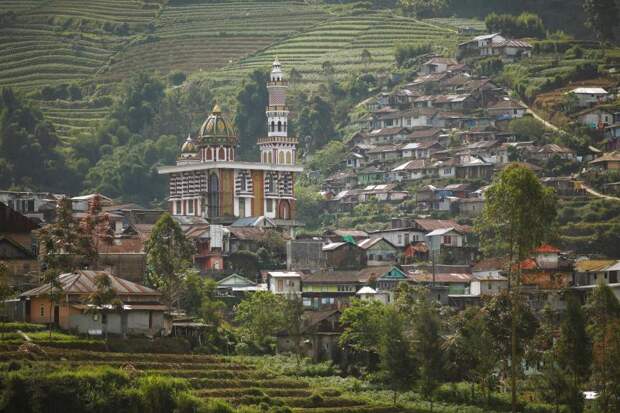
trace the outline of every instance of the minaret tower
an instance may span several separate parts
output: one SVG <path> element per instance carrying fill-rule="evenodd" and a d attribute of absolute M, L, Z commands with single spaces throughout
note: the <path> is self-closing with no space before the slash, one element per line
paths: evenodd
<path fill-rule="evenodd" d="M 286 103 L 286 92 L 288 87 L 288 83 L 284 77 L 279 60 L 276 57 L 272 65 L 272 68 L 267 86 L 269 95 L 269 105 L 266 109 L 268 134 L 267 137 L 258 139 L 258 143 L 261 153 L 261 163 L 295 165 L 297 139 L 288 136 L 288 116 L 289 112 Z"/>

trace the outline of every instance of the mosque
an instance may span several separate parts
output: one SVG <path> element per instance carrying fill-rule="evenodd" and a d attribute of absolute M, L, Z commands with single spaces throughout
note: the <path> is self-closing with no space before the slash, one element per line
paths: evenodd
<path fill-rule="evenodd" d="M 159 173 L 169 176 L 169 200 L 171 213 L 176 216 L 203 217 L 211 223 L 229 224 L 241 218 L 266 216 L 281 227 L 295 226 L 295 199 L 294 190 L 295 176 L 304 169 L 296 164 L 297 139 L 288 135 L 288 111 L 286 100 L 288 84 L 277 57 L 273 63 L 268 83 L 269 105 L 266 110 L 268 135 L 259 139 L 260 162 L 245 162 L 235 160 L 236 150 L 239 141 L 235 129 L 222 115 L 221 109 L 217 104 L 193 138 L 191 134 L 183 144 L 176 165 L 159 167 Z"/>

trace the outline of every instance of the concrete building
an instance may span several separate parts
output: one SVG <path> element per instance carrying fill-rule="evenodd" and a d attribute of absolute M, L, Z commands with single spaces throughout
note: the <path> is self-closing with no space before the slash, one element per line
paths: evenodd
<path fill-rule="evenodd" d="M 289 228 L 296 227 L 294 185 L 295 175 L 303 170 L 296 164 L 298 139 L 288 136 L 288 108 L 286 104 L 286 93 L 288 85 L 277 58 L 273 63 L 267 87 L 269 91 L 269 105 L 266 109 L 268 136 L 259 140 L 260 162 L 242 162 L 235 159 L 238 141 L 235 128 L 224 119 L 220 107 L 216 105 L 193 139 L 190 135 L 183 145 L 176 165 L 160 167 L 158 172 L 169 176 L 169 206 L 173 215 L 206 217 L 212 223 L 230 224 L 237 218 L 263 216 L 273 219 L 278 226 Z"/>

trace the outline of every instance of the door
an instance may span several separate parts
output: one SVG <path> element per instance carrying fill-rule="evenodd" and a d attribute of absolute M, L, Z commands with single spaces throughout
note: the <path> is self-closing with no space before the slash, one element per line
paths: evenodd
<path fill-rule="evenodd" d="M 57 305 L 55 306 L 54 307 L 54 321 L 53 319 L 54 325 L 55 327 L 59 327 L 59 306 Z"/>

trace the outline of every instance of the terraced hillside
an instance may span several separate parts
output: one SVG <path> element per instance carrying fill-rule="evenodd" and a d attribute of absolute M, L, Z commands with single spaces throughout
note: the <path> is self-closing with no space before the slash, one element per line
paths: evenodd
<path fill-rule="evenodd" d="M 304 32 L 291 37 L 260 52 L 243 59 L 236 65 L 231 65 L 211 75 L 217 78 L 228 78 L 232 75 L 240 76 L 253 69 L 266 66 L 277 56 L 286 65 L 299 71 L 306 82 L 314 82 L 325 77 L 325 62 L 329 62 L 333 68 L 333 75 L 337 78 L 346 76 L 352 73 L 364 71 L 383 71 L 394 65 L 394 48 L 398 43 L 417 44 L 431 43 L 437 48 L 453 49 L 457 42 L 458 36 L 455 29 L 446 28 L 415 19 L 397 16 L 387 12 L 377 11 L 369 11 L 362 14 L 340 16 L 331 19 Z M 363 61 L 362 56 L 364 49 L 371 53 L 370 61 Z"/>
<path fill-rule="evenodd" d="M 303 31 L 325 20 L 331 18 L 324 9 L 299 2 L 243 2 L 237 1 L 221 3 L 187 3 L 173 1 L 169 3 L 158 20 L 149 42 L 129 46 L 114 59 L 114 63 L 103 75 L 116 79 L 126 76 L 131 70 L 151 70 L 166 73 L 173 70 L 192 72 L 219 68 L 286 38 L 294 33 Z"/>
<path fill-rule="evenodd" d="M 43 371 L 71 370 L 93 366 L 106 366 L 121 368 L 134 374 L 152 374 L 187 379 L 195 395 L 202 398 L 214 398 L 224 400 L 234 406 L 248 405 L 253 406 L 263 405 L 288 406 L 295 412 L 335 412 L 384 413 L 401 411 L 390 406 L 370 404 L 363 399 L 358 399 L 342 396 L 339 390 L 315 387 L 303 379 L 279 375 L 262 369 L 252 358 L 175 354 L 115 353 L 98 352 L 47 347 L 36 348 L 35 352 L 23 347 L 18 351 L 17 345 L 3 345 L 0 354 L 0 370 L 6 371 L 7 364 L 27 360 L 30 367 Z"/>
<path fill-rule="evenodd" d="M 324 62 L 330 62 L 335 78 L 362 71 L 382 72 L 392 66 L 394 45 L 398 43 L 431 43 L 438 48 L 453 49 L 459 38 L 456 28 L 437 22 L 427 22 L 396 16 L 384 11 L 359 10 L 352 6 L 339 6 L 297 1 L 259 1 L 237 0 L 214 2 L 195 0 L 100 0 L 96 1 L 64 0 L 0 0 L 0 9 L 3 13 L 0 35 L 0 87 L 9 86 L 26 93 L 37 92 L 43 87 L 71 83 L 97 90 L 97 96 L 112 92 L 114 84 L 141 70 L 157 73 L 163 77 L 173 71 L 182 71 L 200 78 L 215 79 L 223 90 L 233 89 L 248 72 L 256 68 L 268 66 L 277 54 L 289 70 L 294 67 L 301 75 L 303 84 L 312 86 L 325 77 Z M 64 141 L 68 142 L 79 133 L 91 131 L 108 110 L 86 96 L 83 101 L 39 101 L 40 107 L 59 132 Z M 361 55 L 365 49 L 371 53 L 370 61 L 362 61 Z"/>

